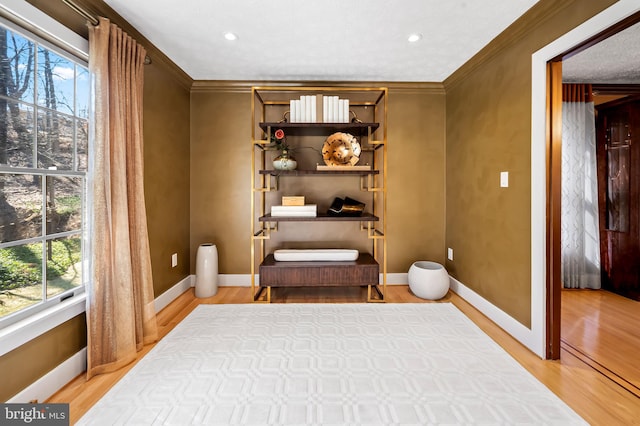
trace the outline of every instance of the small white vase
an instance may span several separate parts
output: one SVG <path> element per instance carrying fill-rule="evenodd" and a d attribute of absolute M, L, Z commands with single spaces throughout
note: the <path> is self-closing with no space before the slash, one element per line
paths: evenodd
<path fill-rule="evenodd" d="M 411 291 L 417 296 L 424 299 L 435 300 L 443 298 L 447 293 L 449 289 L 449 276 L 444 266 L 435 262 L 425 261 L 417 261 L 412 264 L 408 273 L 408 280 Z"/>
<path fill-rule="evenodd" d="M 297 167 L 297 162 L 285 149 L 280 155 L 273 159 L 273 166 L 275 170 L 295 170 Z"/>
<path fill-rule="evenodd" d="M 218 287 L 218 254 L 216 246 L 211 243 L 205 243 L 200 245 L 197 251 L 196 262 L 196 273 L 195 296 L 199 298 L 204 298 L 213 296 L 217 293 Z"/>

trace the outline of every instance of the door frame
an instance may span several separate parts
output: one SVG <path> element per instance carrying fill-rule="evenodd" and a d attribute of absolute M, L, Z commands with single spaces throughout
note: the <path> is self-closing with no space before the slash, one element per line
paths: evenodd
<path fill-rule="evenodd" d="M 541 335 L 537 346 L 532 349 L 545 359 L 558 359 L 560 355 L 560 290 L 560 215 L 559 196 L 560 192 L 561 134 L 558 128 L 561 123 L 561 109 L 551 107 L 555 99 L 551 95 L 558 89 L 557 67 L 553 73 L 549 63 L 579 52 L 620 30 L 622 25 L 630 26 L 629 20 L 635 19 L 640 11 L 640 5 L 634 0 L 621 0 L 536 52 L 532 56 L 532 100 L 531 155 L 531 277 L 532 331 L 539 330 Z"/>

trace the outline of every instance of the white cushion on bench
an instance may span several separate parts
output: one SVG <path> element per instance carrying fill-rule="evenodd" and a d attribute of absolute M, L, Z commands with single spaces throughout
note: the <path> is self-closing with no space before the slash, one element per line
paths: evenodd
<path fill-rule="evenodd" d="M 274 251 L 274 257 L 276 261 L 353 261 L 357 259 L 359 254 L 358 250 L 346 249 L 282 249 Z"/>

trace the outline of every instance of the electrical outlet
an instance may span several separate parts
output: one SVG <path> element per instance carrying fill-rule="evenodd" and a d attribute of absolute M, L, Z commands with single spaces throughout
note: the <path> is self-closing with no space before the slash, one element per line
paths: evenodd
<path fill-rule="evenodd" d="M 447 255 L 448 260 L 453 261 L 454 257 L 453 249 L 452 248 L 448 248 Z"/>
<path fill-rule="evenodd" d="M 173 253 L 171 257 L 171 266 L 172 268 L 177 266 L 178 262 L 178 257 L 177 253 Z"/>

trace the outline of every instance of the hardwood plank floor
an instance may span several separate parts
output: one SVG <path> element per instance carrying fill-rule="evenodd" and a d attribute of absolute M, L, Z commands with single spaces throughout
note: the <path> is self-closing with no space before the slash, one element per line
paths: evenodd
<path fill-rule="evenodd" d="M 636 395 L 640 398 L 640 326 L 640 302 L 629 299 L 605 290 L 562 290 L 561 333 L 562 347 L 574 354 Z"/>
<path fill-rule="evenodd" d="M 589 423 L 595 425 L 616 425 L 637 424 L 640 417 L 640 398 L 631 393 L 567 351 L 562 351 L 562 361 L 543 361 L 453 292 L 439 302 L 451 302 L 457 307 L 537 378 L 562 399 Z M 50 398 L 48 402 L 66 402 L 70 404 L 70 416 L 72 425 L 94 404 L 136 363 L 134 362 L 120 371 L 95 377 L 88 381 L 81 375 Z M 158 314 L 158 321 L 161 339 L 200 303 L 251 303 L 251 293 L 248 288 L 234 287 L 222 287 L 216 296 L 205 299 L 196 299 L 191 288 Z M 366 301 L 366 289 L 356 288 L 347 289 L 317 288 L 276 290 L 273 296 L 274 303 L 351 303 Z M 406 286 L 387 286 L 387 303 L 439 303 L 422 300 L 413 295 Z M 149 344 L 138 356 L 138 361 L 154 346 Z"/>

